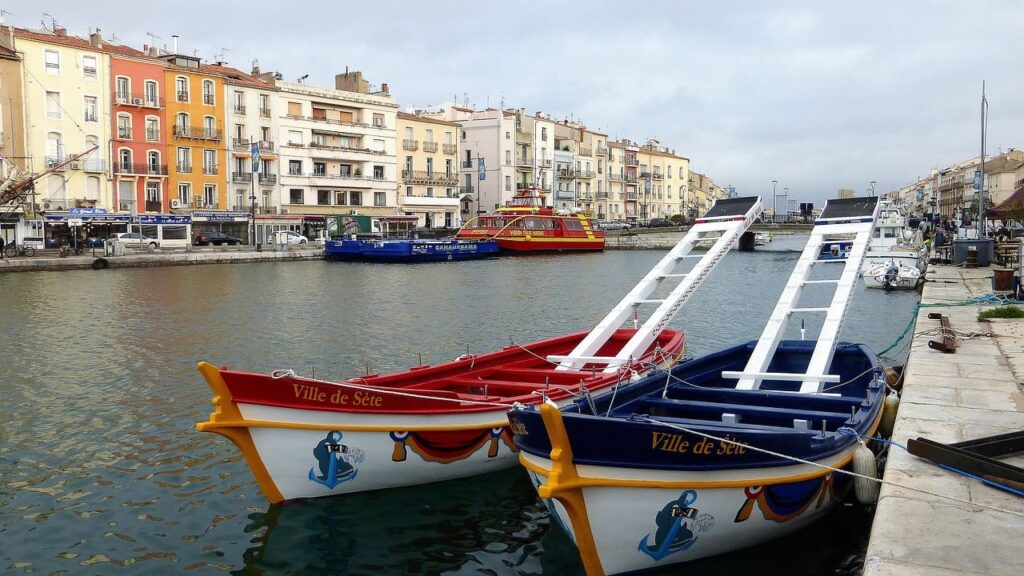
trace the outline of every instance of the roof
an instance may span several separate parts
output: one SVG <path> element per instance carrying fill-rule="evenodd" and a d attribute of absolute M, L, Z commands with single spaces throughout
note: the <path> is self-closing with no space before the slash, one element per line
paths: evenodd
<path fill-rule="evenodd" d="M 418 121 L 449 126 L 459 126 L 458 122 L 453 122 L 430 117 L 416 114 L 411 114 L 403 112 L 397 112 L 398 119 L 412 121 Z"/>
<path fill-rule="evenodd" d="M 199 70 L 208 74 L 222 76 L 226 84 L 262 89 L 277 90 L 276 86 L 269 82 L 263 80 L 237 69 L 221 64 L 208 65 L 206 64 L 201 64 Z"/>
<path fill-rule="evenodd" d="M 59 35 L 49 32 L 41 32 L 13 27 L 15 38 L 59 45 L 88 51 L 103 52 L 125 56 L 155 60 L 155 58 L 148 56 L 144 53 L 131 47 L 112 43 L 102 39 L 99 46 L 94 46 L 88 38 L 66 35 Z M 0 31 L 6 33 L 7 27 L 0 27 Z"/>

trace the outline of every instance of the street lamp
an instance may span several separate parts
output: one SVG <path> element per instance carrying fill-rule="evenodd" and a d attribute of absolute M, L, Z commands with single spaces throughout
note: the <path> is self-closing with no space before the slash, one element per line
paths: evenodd
<path fill-rule="evenodd" d="M 871 191 L 871 196 L 875 196 L 875 189 L 876 181 L 870 181 Z"/>
<path fill-rule="evenodd" d="M 774 223 L 776 219 L 777 211 L 777 205 L 776 186 L 778 182 L 777 180 L 772 180 L 773 190 L 773 210 L 772 223 Z"/>

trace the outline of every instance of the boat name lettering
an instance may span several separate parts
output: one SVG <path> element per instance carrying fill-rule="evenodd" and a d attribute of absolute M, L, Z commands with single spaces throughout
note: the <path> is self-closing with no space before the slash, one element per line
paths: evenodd
<path fill-rule="evenodd" d="M 652 431 L 651 446 L 653 450 L 678 453 L 691 453 L 701 455 L 738 455 L 745 454 L 746 450 L 745 445 L 732 444 L 735 440 L 728 435 L 722 440 L 716 443 L 706 438 L 702 438 L 695 443 L 685 439 L 683 435 L 664 432 Z"/>
<path fill-rule="evenodd" d="M 295 398 L 318 403 L 328 403 L 338 405 L 347 405 L 363 407 L 380 407 L 383 403 L 383 397 L 363 391 L 358 390 L 353 393 L 343 390 L 337 390 L 328 395 L 328 392 L 317 387 L 305 384 L 293 383 L 293 390 Z"/>
<path fill-rule="evenodd" d="M 510 419 L 510 427 L 513 433 L 517 435 L 524 436 L 528 436 L 528 430 L 527 426 L 515 419 Z"/>

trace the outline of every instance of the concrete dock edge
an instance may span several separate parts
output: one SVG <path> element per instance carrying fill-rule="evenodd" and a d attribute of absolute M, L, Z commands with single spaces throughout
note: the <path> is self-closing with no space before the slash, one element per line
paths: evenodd
<path fill-rule="evenodd" d="M 1024 499 L 940 468 L 892 446 L 883 479 L 893 483 L 1008 511 L 1002 512 L 883 484 L 864 561 L 865 576 L 978 574 L 1016 576 L 1024 575 Z M 923 437 L 949 443 L 1024 429 L 1024 320 L 978 321 L 978 312 L 992 305 L 927 307 L 919 310 L 904 379 L 901 403 L 892 440 L 904 446 L 909 438 Z M 921 303 L 945 303 L 965 300 L 991 292 L 992 270 L 940 266 L 929 271 Z M 959 342 L 957 352 L 950 354 L 928 348 L 928 341 L 939 337 L 925 332 L 939 327 L 939 321 L 928 319 L 930 311 L 948 315 L 953 330 L 969 336 Z M 1024 466 L 1024 454 L 1004 460 L 1017 466 Z"/>
<path fill-rule="evenodd" d="M 91 251 L 80 256 L 56 257 L 57 256 L 25 258 L 27 257 L 7 258 L 0 260 L 0 273 L 9 272 L 54 271 L 80 269 L 102 269 L 210 264 L 263 262 L 309 260 L 323 259 L 323 249 L 318 247 L 307 249 L 294 248 L 286 251 L 257 251 L 249 249 L 224 251 L 181 251 L 131 252 L 123 256 L 104 256 L 101 250 L 97 250 L 95 257 Z M 95 264 L 100 259 L 104 260 L 106 264 Z"/>

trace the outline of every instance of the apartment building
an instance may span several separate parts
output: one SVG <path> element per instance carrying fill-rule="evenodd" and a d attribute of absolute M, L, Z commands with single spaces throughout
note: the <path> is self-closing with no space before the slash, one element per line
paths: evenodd
<path fill-rule="evenodd" d="M 336 75 L 334 88 L 317 87 L 275 79 L 281 110 L 279 121 L 280 163 L 280 197 L 276 201 L 282 213 L 394 215 L 398 213 L 396 158 L 396 141 L 397 103 L 391 98 L 386 84 L 374 91 L 359 71 Z"/>
<path fill-rule="evenodd" d="M 423 113 L 413 114 L 397 112 L 397 133 L 401 140 L 401 151 L 398 156 L 401 167 L 398 189 L 398 203 L 403 214 L 418 216 L 417 226 L 428 228 L 452 228 L 461 225 L 460 213 L 458 135 L 460 128 L 457 123 L 437 119 Z"/>
<path fill-rule="evenodd" d="M 223 78 L 215 67 L 201 63 L 199 58 L 173 53 L 161 56 L 165 63 L 164 84 L 167 119 L 165 133 L 167 138 L 169 206 L 172 210 L 185 210 L 210 207 L 222 208 L 227 206 L 227 180 L 221 168 L 225 163 L 224 131 L 225 93 Z"/>
<path fill-rule="evenodd" d="M 517 142 L 515 135 L 516 129 L 516 113 L 490 108 L 482 111 L 446 104 L 439 113 L 431 115 L 459 125 L 459 152 L 461 217 L 464 222 L 482 213 L 487 213 L 503 205 L 516 194 L 516 184 L 521 174 L 516 164 Z"/>
<path fill-rule="evenodd" d="M 276 97 L 277 89 L 274 83 L 257 78 L 258 69 L 251 75 L 222 64 L 217 64 L 213 67 L 223 78 L 225 92 L 223 96 L 227 134 L 225 138 L 227 165 L 223 169 L 229 188 L 226 206 L 219 207 L 243 212 L 276 213 L 280 197 L 278 143 L 280 110 L 275 110 L 280 106 Z M 253 170 L 253 154 L 254 150 L 256 154 L 256 171 Z M 212 167 L 218 171 L 222 167 Z"/>
<path fill-rule="evenodd" d="M 21 59 L 23 73 L 23 108 L 26 141 L 25 168 L 34 172 L 41 172 L 49 168 L 60 168 L 36 183 L 37 202 L 43 211 L 58 211 L 76 207 L 114 208 L 106 165 L 110 153 L 108 144 L 111 140 L 110 61 L 98 32 L 87 39 L 69 36 L 65 28 L 57 27 L 51 32 L 37 32 L 13 27 L 13 49 Z M 71 157 L 92 150 L 74 162 L 64 163 Z M 0 33 L 11 39 L 12 29 L 7 29 Z"/>
<path fill-rule="evenodd" d="M 112 109 L 111 117 L 113 190 L 115 195 L 115 209 L 120 212 L 138 213 L 145 212 L 163 213 L 170 209 L 170 199 L 168 195 L 168 171 L 165 69 L 163 62 L 153 57 L 156 53 L 147 47 L 144 52 L 134 53 L 124 50 L 110 54 Z"/>
<path fill-rule="evenodd" d="M 992 158 L 986 159 L 985 166 L 985 186 L 986 196 L 985 201 L 987 206 L 992 206 L 1001 203 L 1010 197 L 1022 185 L 1018 181 L 1018 173 L 1024 165 L 1024 151 L 1011 149 Z"/>
<path fill-rule="evenodd" d="M 23 83 L 22 58 L 14 49 L 13 30 L 9 28 L 0 28 L 0 155 L 6 160 L 0 160 L 0 178 L 7 177 L 15 166 L 22 171 L 26 168 L 25 129 L 25 121 L 23 97 Z"/>

